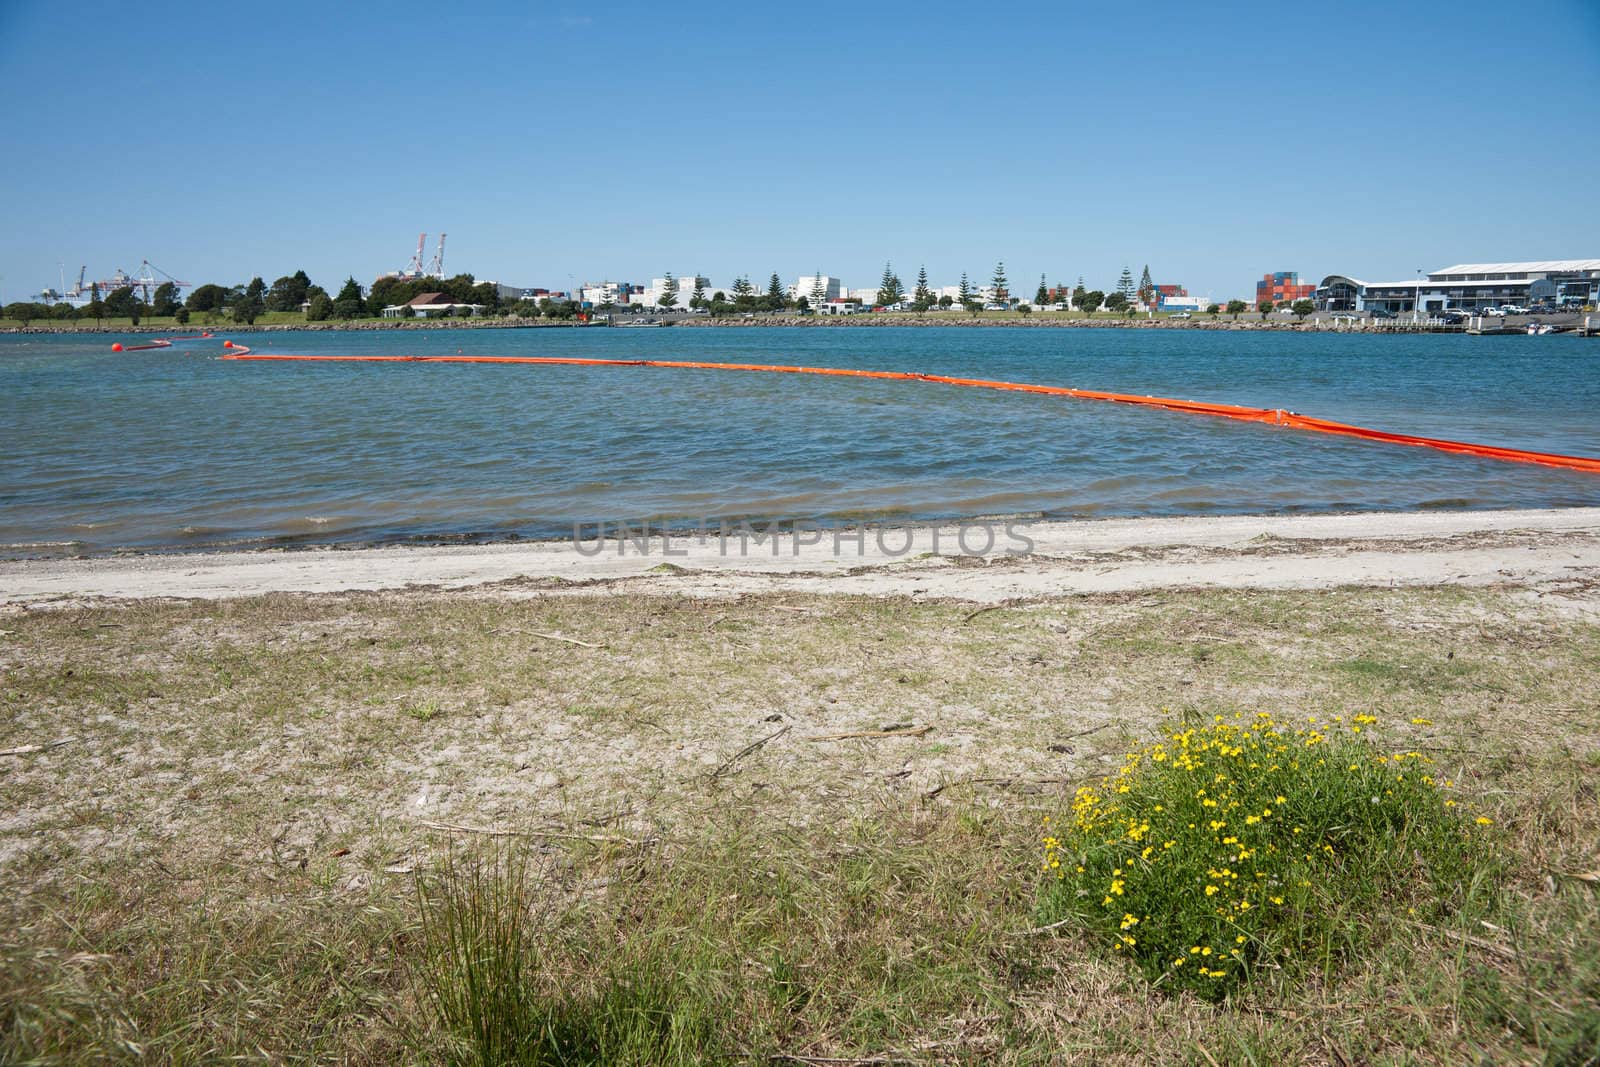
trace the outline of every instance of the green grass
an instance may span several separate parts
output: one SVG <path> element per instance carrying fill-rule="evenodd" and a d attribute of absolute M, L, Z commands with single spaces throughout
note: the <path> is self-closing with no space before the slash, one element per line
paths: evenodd
<path fill-rule="evenodd" d="M 968 617 L 971 605 L 833 597 L 630 597 L 517 584 L 494 590 L 70 606 L 9 614 L 0 628 L 0 748 L 76 737 L 63 747 L 0 762 L 0 1063 L 482 1062 L 482 1053 L 592 1061 L 758 1063 L 776 1055 L 982 1062 L 1586 1062 L 1600 1024 L 1600 804 L 1600 628 L 1511 593 L 1465 589 L 1260 593 L 1201 591 L 1047 600 Z M 1265 709 L 1290 717 L 1377 714 L 1386 745 L 1427 754 L 1461 800 L 1491 818 L 1492 879 L 1407 825 L 1377 857 L 1392 867 L 1327 873 L 1314 928 L 1263 933 L 1256 980 L 1220 1001 L 1160 983 L 1078 922 L 1040 933 L 1040 822 L 1161 735 L 1165 706 L 1184 722 Z M 922 738 L 814 743 L 811 736 L 906 721 L 935 727 Z M 1358 838 L 1332 832 L 1336 805 L 1309 807 L 1338 849 Z M 791 730 L 711 775 L 743 748 L 788 726 Z M 1291 942 L 1302 965 L 1269 967 Z M 541 639 L 541 632 L 606 646 L 597 650 Z M 437 830 L 429 822 L 518 835 Z"/>

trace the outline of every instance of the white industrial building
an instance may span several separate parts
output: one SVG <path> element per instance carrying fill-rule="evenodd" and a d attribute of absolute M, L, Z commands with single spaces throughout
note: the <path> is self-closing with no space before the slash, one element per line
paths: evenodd
<path fill-rule="evenodd" d="M 838 278 L 824 275 L 800 276 L 789 294 L 793 300 L 804 296 L 809 302 L 815 302 L 814 298 L 820 284 L 824 303 L 842 299 L 845 295 Z"/>
<path fill-rule="evenodd" d="M 1379 310 L 1396 313 L 1417 311 L 1436 312 L 1451 309 L 1475 310 L 1509 304 L 1546 303 L 1578 308 L 1600 304 L 1600 259 L 1462 264 L 1452 265 L 1415 278 L 1386 282 L 1371 282 L 1344 275 L 1326 276 L 1316 290 L 1316 302 L 1320 310 Z"/>
<path fill-rule="evenodd" d="M 707 300 L 715 294 L 708 279 L 693 272 L 688 272 L 681 275 L 675 275 L 677 290 L 677 301 L 672 307 L 679 310 L 687 308 L 698 282 Z M 636 291 L 628 297 L 628 304 L 657 309 L 668 288 L 668 281 L 665 277 L 652 279 L 651 284 L 640 291 Z"/>

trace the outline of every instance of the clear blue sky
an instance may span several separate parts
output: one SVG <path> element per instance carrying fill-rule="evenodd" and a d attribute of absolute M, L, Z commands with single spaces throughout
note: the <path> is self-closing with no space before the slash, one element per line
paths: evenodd
<path fill-rule="evenodd" d="M 635 280 L 694 269 L 725 285 L 736 274 L 831 272 L 852 285 L 874 284 L 886 259 L 908 283 L 923 263 L 935 282 L 985 278 L 1002 258 L 1017 289 L 1031 291 L 1039 276 L 1108 288 L 1125 264 L 1203 296 L 1250 296 L 1262 271 L 1292 269 L 1311 282 L 1332 271 L 1382 281 L 1460 261 L 1600 256 L 1600 1 L 1568 0 L 1511 8 L 1501 3 L 1102 4 L 1000 9 L 980 5 L 488 4 L 154 4 L 0 1 L 0 105 L 12 120 L 0 172 L 0 300 L 20 299 L 86 263 L 95 277 L 148 260 L 187 281 L 233 283 L 305 269 L 323 286 L 403 267 L 420 231 L 449 233 L 445 267 L 511 283 L 566 288 L 573 280 Z"/>

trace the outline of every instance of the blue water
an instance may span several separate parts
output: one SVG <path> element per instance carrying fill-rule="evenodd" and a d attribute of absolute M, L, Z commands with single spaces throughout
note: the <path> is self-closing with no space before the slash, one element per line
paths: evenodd
<path fill-rule="evenodd" d="M 219 362 L 223 335 L 162 351 L 112 354 L 109 336 L 0 336 L 0 554 L 567 535 L 575 521 L 657 520 L 690 524 L 705 518 L 917 521 L 986 515 L 1095 516 L 1600 505 L 1600 476 L 1116 405 L 916 383 L 661 369 L 462 365 Z M 1365 336 L 1242 332 L 969 328 L 732 328 L 633 330 L 579 329 L 309 332 L 240 335 L 259 352 L 562 355 L 788 363 L 954 374 L 1285 408 L 1380 429 L 1600 457 L 1600 344 L 1568 337 Z"/>

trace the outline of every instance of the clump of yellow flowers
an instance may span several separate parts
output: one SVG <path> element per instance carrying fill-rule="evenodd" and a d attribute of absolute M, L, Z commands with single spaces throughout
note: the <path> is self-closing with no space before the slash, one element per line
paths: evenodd
<path fill-rule="evenodd" d="M 1475 866 L 1483 863 L 1485 817 L 1465 818 L 1421 751 L 1384 751 L 1371 742 L 1377 719 L 1370 715 L 1286 722 L 1268 713 L 1240 714 L 1165 730 L 1161 740 L 1129 753 L 1116 773 L 1076 791 L 1069 815 L 1044 823 L 1042 917 L 1049 922 L 1073 916 L 1157 984 L 1220 999 L 1263 967 L 1290 969 L 1300 960 L 1326 961 L 1356 943 L 1380 909 L 1398 906 L 1409 915 L 1445 912 L 1456 906 Z"/>

